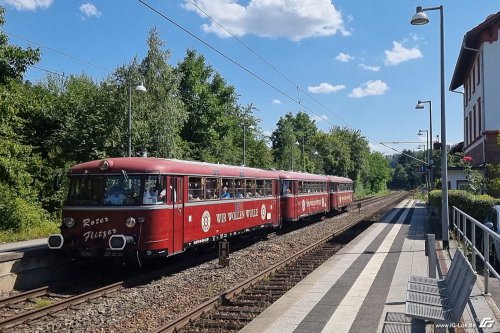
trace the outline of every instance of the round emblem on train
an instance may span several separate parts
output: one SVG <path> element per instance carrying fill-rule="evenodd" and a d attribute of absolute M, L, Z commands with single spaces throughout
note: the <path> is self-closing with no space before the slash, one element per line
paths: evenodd
<path fill-rule="evenodd" d="M 211 222 L 211 217 L 209 212 L 205 210 L 202 216 L 201 223 L 202 229 L 204 232 L 208 232 L 210 228 Z"/>
<path fill-rule="evenodd" d="M 262 204 L 261 209 L 261 216 L 262 220 L 265 220 L 266 216 L 266 208 L 265 204 Z"/>

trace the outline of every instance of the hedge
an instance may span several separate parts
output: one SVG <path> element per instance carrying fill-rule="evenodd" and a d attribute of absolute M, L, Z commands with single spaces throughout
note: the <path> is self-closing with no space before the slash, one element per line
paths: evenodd
<path fill-rule="evenodd" d="M 461 190 L 448 190 L 448 204 L 450 208 L 454 206 L 481 222 L 485 219 L 488 212 L 491 206 L 500 204 L 500 199 L 492 197 L 488 195 L 475 195 L 469 192 Z M 430 192 L 430 205 L 435 206 L 441 209 L 441 190 L 435 190 Z"/>

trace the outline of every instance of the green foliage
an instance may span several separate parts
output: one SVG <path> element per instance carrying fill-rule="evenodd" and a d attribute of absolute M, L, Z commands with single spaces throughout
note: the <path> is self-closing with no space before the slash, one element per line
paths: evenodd
<path fill-rule="evenodd" d="M 23 49 L 17 46 L 9 45 L 7 36 L 0 31 L 0 84 L 6 84 L 10 79 L 21 80 L 28 66 L 35 64 L 40 60 L 40 53 L 39 49 L 33 49 L 31 48 Z M 0 28 L 5 24 L 4 14 L 6 10 L 0 6 Z"/>
<path fill-rule="evenodd" d="M 487 167 L 487 183 L 486 187 L 487 189 L 487 193 L 492 196 L 498 198 L 500 198 L 500 164 L 489 164 Z"/>
<path fill-rule="evenodd" d="M 475 195 L 469 192 L 461 190 L 448 190 L 448 204 L 450 208 L 454 206 L 473 217 L 477 220 L 482 222 L 485 218 L 492 205 L 500 204 L 500 200 L 487 195 Z M 435 190 L 430 192 L 430 204 L 437 207 L 441 207 L 441 191 Z"/>

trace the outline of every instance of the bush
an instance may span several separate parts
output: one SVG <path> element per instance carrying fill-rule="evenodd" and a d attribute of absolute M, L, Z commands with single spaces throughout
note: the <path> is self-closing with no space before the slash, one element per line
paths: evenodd
<path fill-rule="evenodd" d="M 30 200 L 16 195 L 13 190 L 4 184 L 0 184 L 0 196 L 2 199 L 0 202 L 0 215 L 2 219 L 0 223 L 0 231 L 18 231 L 31 228 L 42 225 L 49 222 L 49 218 L 47 213 L 36 200 Z"/>
<path fill-rule="evenodd" d="M 448 203 L 449 207 L 454 206 L 479 221 L 484 221 L 488 211 L 493 205 L 500 204 L 500 199 L 496 199 L 488 195 L 475 195 L 469 192 L 460 190 L 448 190 Z M 441 208 L 441 190 L 435 190 L 430 192 L 430 205 Z"/>

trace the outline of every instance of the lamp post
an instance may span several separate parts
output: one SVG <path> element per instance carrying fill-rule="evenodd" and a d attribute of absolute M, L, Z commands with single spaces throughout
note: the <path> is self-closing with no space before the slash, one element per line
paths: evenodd
<path fill-rule="evenodd" d="M 429 137 L 432 140 L 432 104 L 430 100 L 426 101 L 420 101 L 416 104 L 415 109 L 423 109 L 424 107 L 423 103 L 428 103 L 429 105 L 429 133 L 428 131 Z M 432 188 L 433 184 L 433 151 L 432 142 L 431 142 L 429 146 L 429 155 L 430 157 L 428 163 L 429 161 L 429 180 L 431 188 Z"/>
<path fill-rule="evenodd" d="M 411 25 L 421 25 L 429 23 L 429 19 L 425 12 L 425 11 L 438 10 L 440 11 L 440 59 L 441 103 L 441 154 L 442 196 L 442 236 L 443 248 L 449 248 L 449 240 L 448 236 L 449 230 L 448 186 L 447 163 L 446 138 L 446 118 L 445 105 L 444 60 L 444 24 L 443 5 L 436 7 L 423 8 L 420 6 L 416 7 L 416 12 L 411 20 Z"/>
<path fill-rule="evenodd" d="M 303 172 L 306 172 L 305 163 L 305 155 L 304 151 L 305 143 L 305 135 L 303 135 L 302 138 L 302 152 L 303 168 Z"/>
<path fill-rule="evenodd" d="M 247 128 L 252 129 L 254 129 L 254 125 L 253 127 L 252 125 L 248 126 L 244 123 L 242 124 L 243 128 L 243 136 L 244 134 L 243 143 L 243 166 L 246 166 L 246 134 Z"/>
<path fill-rule="evenodd" d="M 302 171 L 305 172 L 305 165 L 304 148 L 304 137 L 302 137 L 302 154 L 303 166 Z M 296 145 L 299 146 L 300 146 L 300 145 L 299 141 L 296 141 Z"/>
<path fill-rule="evenodd" d="M 429 145 L 429 130 L 419 130 L 418 134 L 419 136 L 423 135 L 424 131 L 426 134 L 426 143 L 427 163 L 427 184 L 428 204 L 430 204 L 430 198 L 431 176 L 430 178 L 431 170 L 431 165 L 430 160 L 431 160 L 430 156 Z"/>
<path fill-rule="evenodd" d="M 131 108 L 132 102 L 132 86 L 129 86 L 129 98 L 128 119 L 128 156 L 131 157 L 132 153 L 132 129 L 131 131 L 132 123 L 132 106 Z M 136 86 L 135 89 L 137 91 L 146 92 L 147 90 L 143 84 L 142 82 L 141 84 Z"/>

